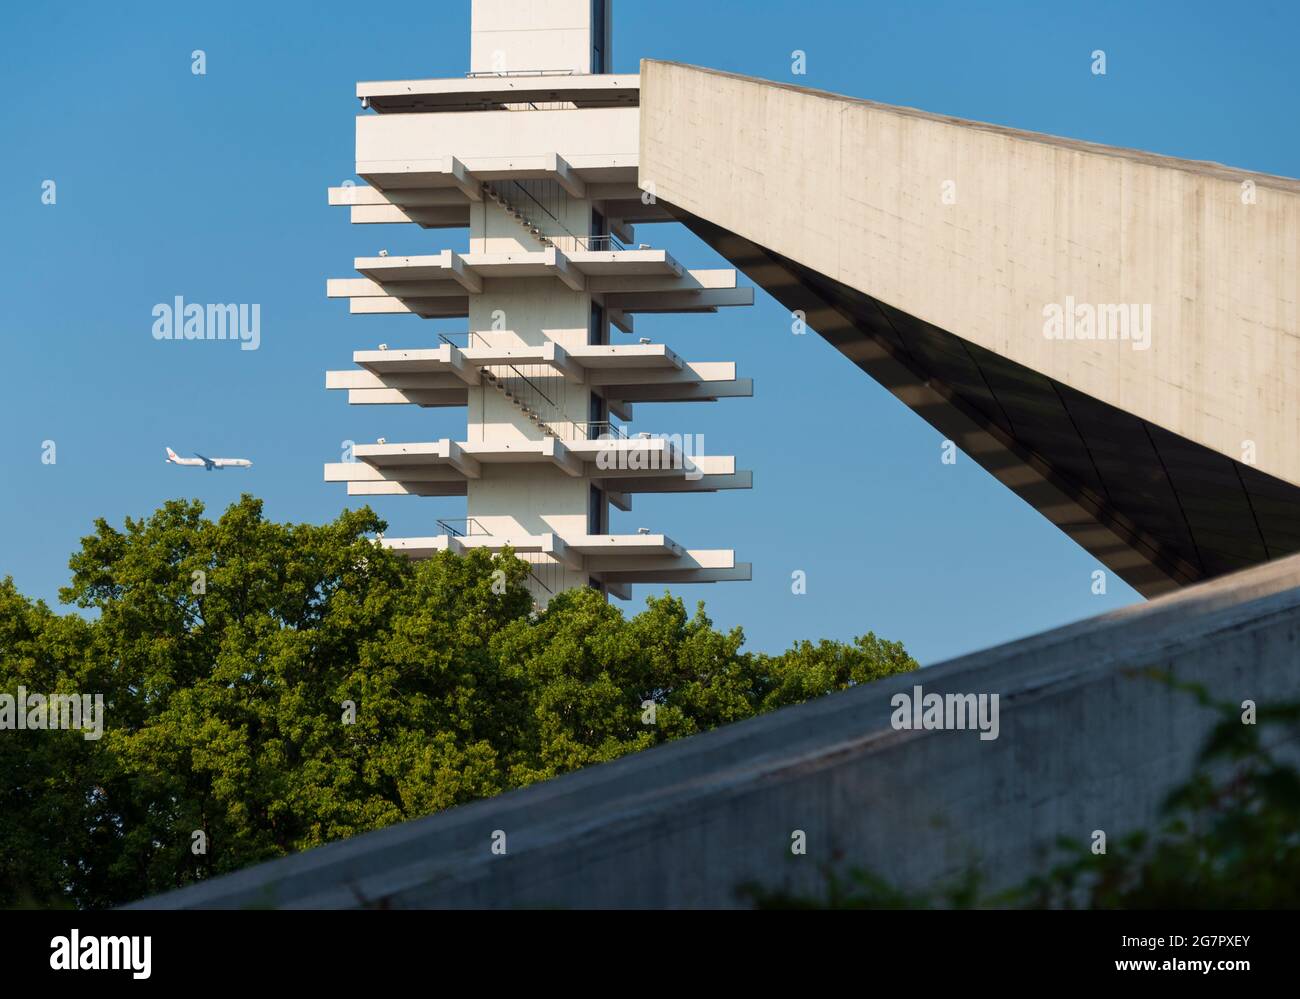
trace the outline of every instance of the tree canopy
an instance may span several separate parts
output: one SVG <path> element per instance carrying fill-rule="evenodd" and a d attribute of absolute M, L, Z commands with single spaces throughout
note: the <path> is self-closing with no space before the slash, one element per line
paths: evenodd
<path fill-rule="evenodd" d="M 71 580 L 59 597 L 90 613 L 60 613 L 21 595 L 10 578 L 0 582 L 0 690 L 103 694 L 104 734 L 94 741 L 79 731 L 0 731 L 0 905 L 108 906 L 494 794 L 839 689 L 917 667 L 901 646 L 867 633 L 851 643 L 802 641 L 780 656 L 743 651 L 743 631 L 719 632 L 699 604 L 693 615 L 672 595 L 647 598 L 645 609 L 629 618 L 592 589 L 563 592 L 537 613 L 524 583 L 529 568 L 510 554 L 446 554 L 418 563 L 374 544 L 385 525 L 371 510 L 347 511 L 325 526 L 268 521 L 259 500 L 246 495 L 213 521 L 198 501 L 170 501 L 150 516 L 114 528 L 101 519 L 70 560 Z"/>

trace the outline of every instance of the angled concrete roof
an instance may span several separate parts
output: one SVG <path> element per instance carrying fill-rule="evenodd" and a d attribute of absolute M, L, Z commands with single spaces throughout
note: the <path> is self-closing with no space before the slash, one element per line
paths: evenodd
<path fill-rule="evenodd" d="M 1300 181 L 1015 130 L 671 63 L 645 61 L 641 77 L 640 184 L 715 248 L 909 406 L 1140 591 L 1148 595 L 1300 550 Z M 1047 337 L 1048 310 L 1090 306 L 1099 320 L 1115 304 L 1149 308 L 1148 340 Z"/>

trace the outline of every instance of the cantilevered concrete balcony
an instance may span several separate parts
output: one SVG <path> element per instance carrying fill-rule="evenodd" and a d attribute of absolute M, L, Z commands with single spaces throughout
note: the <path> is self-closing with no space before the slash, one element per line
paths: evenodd
<path fill-rule="evenodd" d="M 553 438 L 483 442 L 458 442 L 447 439 L 421 443 L 355 445 L 353 462 L 329 463 L 324 466 L 324 481 L 346 483 L 349 496 L 400 495 L 449 496 L 466 494 L 466 482 L 490 475 L 493 467 L 524 464 L 554 470 L 574 478 L 584 478 L 605 489 L 616 506 L 630 510 L 630 494 L 638 492 L 712 492 L 724 489 L 746 489 L 752 487 L 752 472 L 736 470 L 734 456 L 689 454 L 673 438 L 639 437 L 563 441 Z"/>
<path fill-rule="evenodd" d="M 554 533 L 494 536 L 483 534 L 462 535 L 448 533 L 431 537 L 384 539 L 381 544 L 414 559 L 426 559 L 446 550 L 461 554 L 476 548 L 499 552 L 509 548 L 535 566 L 553 564 L 604 583 L 616 584 L 610 591 L 623 596 L 625 585 L 641 582 L 674 583 L 704 583 L 751 579 L 751 564 L 736 562 L 734 551 L 727 549 L 688 549 L 662 534 L 586 535 L 563 539 Z"/>
<path fill-rule="evenodd" d="M 547 250 L 498 253 L 488 252 L 457 253 L 447 249 L 436 255 L 369 257 L 356 258 L 354 265 L 359 273 L 382 285 L 433 282 L 452 282 L 472 292 L 480 292 L 482 280 L 508 278 L 556 277 L 575 290 L 586 290 L 585 277 L 637 278 L 681 278 L 685 272 L 681 265 L 664 249 L 624 249 L 564 251 L 552 248 Z M 658 288 L 661 282 L 647 284 Z"/>
<path fill-rule="evenodd" d="M 753 396 L 752 380 L 736 378 L 735 362 L 687 362 L 663 344 L 600 345 L 564 347 L 554 342 L 533 346 L 469 346 L 463 348 L 450 344 L 424 349 L 355 351 L 352 358 L 361 370 L 327 371 L 326 388 L 348 391 L 348 403 L 360 405 L 411 404 L 429 407 L 467 406 L 470 387 L 481 383 L 482 371 L 517 365 L 543 368 L 573 384 L 586 385 L 609 402 L 612 411 L 623 419 L 631 419 L 631 402 L 712 401 L 722 398 Z M 468 334 L 471 344 L 483 344 L 483 336 Z"/>
<path fill-rule="evenodd" d="M 327 280 L 328 297 L 349 299 L 352 314 L 417 314 L 428 318 L 468 316 L 469 296 L 491 293 L 494 281 L 508 282 L 523 279 L 555 279 L 572 290 L 590 292 L 608 309 L 624 314 L 640 312 L 715 312 L 720 307 L 752 305 L 753 288 L 738 288 L 734 269 L 687 271 L 663 249 L 625 249 L 565 252 L 551 248 L 539 251 L 458 253 L 449 249 L 433 255 L 355 258 L 354 266 L 364 277 Z"/>
<path fill-rule="evenodd" d="M 535 110 L 549 105 L 509 103 L 509 107 L 529 108 L 530 114 L 503 114 L 500 109 L 458 114 L 390 113 L 358 117 L 356 171 L 370 187 L 343 186 L 329 189 L 329 204 L 351 207 L 351 221 L 364 224 L 412 222 L 428 228 L 469 226 L 470 208 L 493 196 L 492 185 L 507 182 L 547 181 L 571 198 L 599 205 L 613 232 L 631 241 L 631 226 L 640 222 L 672 221 L 672 216 L 638 186 L 638 127 L 634 77 L 575 78 L 572 89 L 587 92 L 591 99 L 550 110 Z M 508 82 L 479 80 L 415 81 L 358 86 L 384 92 L 361 96 L 373 105 L 388 98 L 412 99 L 420 89 L 433 99 L 455 100 L 456 87 L 465 87 L 495 103 L 495 98 L 530 89 L 525 81 L 515 77 Z M 593 106 L 598 100 L 626 106 Z M 602 88 L 592 81 L 603 79 L 610 82 Z"/>
<path fill-rule="evenodd" d="M 422 187 L 397 187 L 388 191 L 362 185 L 329 188 L 329 204 L 350 209 L 353 225 L 387 225 L 414 222 L 426 229 L 465 229 L 469 224 L 469 206 L 482 203 L 482 190 L 473 190 L 473 178 L 498 175 L 501 170 L 484 170 L 472 177 L 463 172 L 468 184 L 440 183 Z M 655 200 L 646 199 L 636 181 L 637 168 L 629 167 L 595 167 L 584 170 L 568 170 L 567 176 L 581 180 L 587 199 L 604 206 L 604 214 L 616 234 L 625 234 L 621 226 L 650 222 L 672 222 L 673 214 Z M 539 159 L 535 165 L 524 164 L 510 172 L 511 176 L 500 180 L 527 180 L 534 177 L 558 182 L 560 173 L 545 168 L 546 159 Z"/>
<path fill-rule="evenodd" d="M 616 234 L 624 233 L 623 226 L 648 222 L 666 222 L 675 220 L 669 210 L 654 200 L 646 198 L 636 182 L 637 167 L 607 164 L 576 171 L 561 157 L 547 156 L 521 162 L 509 171 L 509 177 L 499 176 L 506 171 L 483 168 L 472 175 L 463 165 L 458 175 L 463 183 L 452 183 L 452 169 L 426 186 L 385 189 L 362 185 L 328 188 L 328 204 L 350 208 L 350 221 L 354 224 L 389 224 L 414 223 L 426 228 L 465 228 L 470 225 L 470 205 L 482 203 L 483 189 L 474 187 L 475 182 L 485 177 L 499 180 L 544 179 L 559 182 L 563 177 L 571 190 L 575 179 L 580 181 L 586 198 L 601 205 Z"/>
<path fill-rule="evenodd" d="M 538 73 L 534 74 L 496 73 L 437 79 L 358 82 L 355 93 L 363 106 L 379 114 L 517 110 L 554 110 L 557 103 L 576 108 L 605 107 L 634 107 L 639 103 L 639 74 Z"/>
<path fill-rule="evenodd" d="M 404 114 L 360 115 L 356 120 L 356 174 L 380 190 L 459 188 L 472 200 L 481 200 L 481 182 L 509 178 L 550 178 L 575 188 L 575 197 L 591 196 L 575 187 L 593 183 L 629 182 L 628 169 L 636 170 L 638 153 L 638 108 L 634 107 L 545 110 L 519 114 L 489 111 L 454 114 Z"/>

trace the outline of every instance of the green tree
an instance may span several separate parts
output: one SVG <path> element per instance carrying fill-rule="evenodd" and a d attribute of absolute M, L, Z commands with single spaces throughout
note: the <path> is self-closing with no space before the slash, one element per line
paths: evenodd
<path fill-rule="evenodd" d="M 525 585 L 529 567 L 511 554 L 445 554 L 417 564 L 376 545 L 371 537 L 385 526 L 371 510 L 346 511 L 328 525 L 282 524 L 265 519 L 260 501 L 246 495 L 212 522 L 199 502 L 174 501 L 118 530 L 100 520 L 70 561 L 71 581 L 59 596 L 90 614 L 59 614 L 0 583 L 0 691 L 103 693 L 107 718 L 102 740 L 86 741 L 80 732 L 3 732 L 0 742 L 0 904 L 105 907 L 483 797 L 915 666 L 900 646 L 868 634 L 851 644 L 803 642 L 779 657 L 744 652 L 742 631 L 718 632 L 699 606 L 693 615 L 672 595 L 648 599 L 645 610 L 629 618 L 591 589 L 562 593 L 536 613 Z M 195 833 L 206 837 L 206 852 L 194 852 Z"/>
<path fill-rule="evenodd" d="M 111 821 L 101 793 L 109 770 L 109 759 L 76 731 L 35 732 L 0 731 L 0 904 L 71 905 L 70 883 L 73 878 L 86 885 L 100 880 L 99 862 L 106 823 Z M 24 599 L 8 577 L 0 582 L 0 692 L 15 693 L 20 686 L 37 693 L 70 693 L 95 687 L 102 680 L 90 666 L 87 651 L 93 626 L 76 615 L 56 616 L 45 604 Z"/>

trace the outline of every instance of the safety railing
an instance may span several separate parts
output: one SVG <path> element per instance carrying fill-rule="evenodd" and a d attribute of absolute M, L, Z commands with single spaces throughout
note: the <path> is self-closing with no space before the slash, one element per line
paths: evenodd
<path fill-rule="evenodd" d="M 630 249 L 614 235 L 606 233 L 579 235 L 568 229 L 563 220 L 569 213 L 569 195 L 557 182 L 538 180 L 507 180 L 484 183 L 485 191 L 496 200 L 539 240 L 564 252 L 599 252 L 622 251 Z"/>
<path fill-rule="evenodd" d="M 554 371 L 547 365 L 534 364 L 517 366 L 509 363 L 488 366 L 483 369 L 484 373 L 503 394 L 526 411 L 530 411 L 543 420 L 553 419 L 559 408 L 538 383 L 541 378 L 554 377 Z"/>
<path fill-rule="evenodd" d="M 569 76 L 590 75 L 590 74 L 568 69 L 548 70 L 479 71 L 466 73 L 466 78 L 518 77 L 556 76 Z"/>
<path fill-rule="evenodd" d="M 575 436 L 587 440 L 615 439 L 624 440 L 628 439 L 626 429 L 608 421 L 588 421 L 573 424 L 575 431 Z"/>
<path fill-rule="evenodd" d="M 535 604 L 540 607 L 562 588 L 564 568 L 552 559 L 547 558 L 543 561 L 529 561 L 529 577 L 525 584 L 532 594 Z"/>
<path fill-rule="evenodd" d="M 480 333 L 469 331 L 458 331 L 449 334 L 439 333 L 437 338 L 444 343 L 462 350 L 474 347 L 483 347 L 488 345 Z"/>
<path fill-rule="evenodd" d="M 533 209 L 542 213 L 549 219 L 548 225 L 558 227 L 566 235 L 573 236 L 564 224 L 560 216 L 567 212 L 569 195 L 557 182 L 542 180 L 527 180 L 521 181 L 512 179 L 504 182 L 494 182 L 500 185 L 501 192 L 507 200 L 517 200 L 524 210 Z"/>
<path fill-rule="evenodd" d="M 490 535 L 489 531 L 480 524 L 475 518 L 439 519 L 436 522 L 438 526 L 447 535 L 460 538 Z"/>

